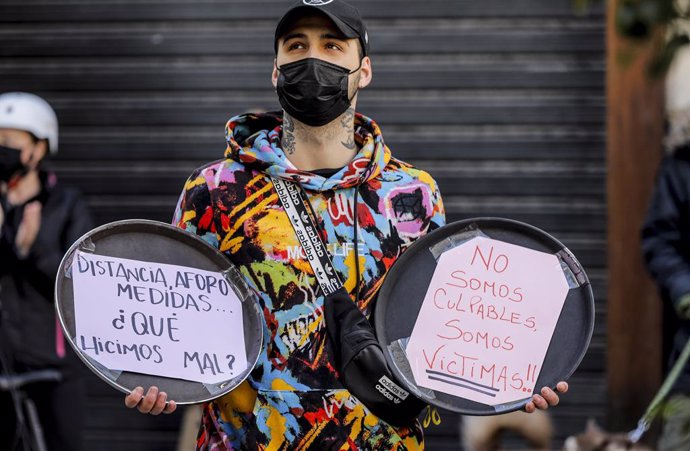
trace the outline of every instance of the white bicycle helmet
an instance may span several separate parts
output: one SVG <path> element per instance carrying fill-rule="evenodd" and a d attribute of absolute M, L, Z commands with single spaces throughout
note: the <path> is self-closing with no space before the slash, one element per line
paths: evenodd
<path fill-rule="evenodd" d="M 680 49 L 674 58 L 673 62 L 666 77 L 666 112 L 668 127 L 667 134 L 665 138 L 665 146 L 669 152 L 676 148 L 690 144 L 690 50 L 687 46 Z"/>
<path fill-rule="evenodd" d="M 50 105 L 43 99 L 33 94 L 21 92 L 12 92 L 8 93 L 0 94 L 0 128 L 9 128 L 21 130 L 29 132 L 39 139 L 47 139 L 51 154 L 56 154 L 58 147 L 58 123 L 56 114 Z"/>
<path fill-rule="evenodd" d="M 675 112 L 690 109 L 690 47 L 683 47 L 677 53 L 666 77 L 666 107 L 668 112 Z"/>

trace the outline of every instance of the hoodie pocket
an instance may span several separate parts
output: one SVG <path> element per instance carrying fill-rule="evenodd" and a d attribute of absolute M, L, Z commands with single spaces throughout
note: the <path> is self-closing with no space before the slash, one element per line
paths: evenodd
<path fill-rule="evenodd" d="M 416 450 L 422 448 L 423 439 L 420 428 L 393 428 L 368 411 L 360 402 L 344 389 L 328 389 L 305 391 L 283 390 L 255 390 L 255 401 L 250 411 L 246 409 L 251 399 L 246 392 L 239 396 L 223 398 L 217 402 L 224 405 L 221 424 L 230 442 L 238 449 L 259 449 L 312 451 L 349 449 L 370 450 Z"/>
<path fill-rule="evenodd" d="M 340 449 L 346 443 L 356 443 L 365 441 L 371 432 L 370 428 L 376 426 L 378 419 L 370 414 L 346 389 L 305 391 L 259 390 L 253 413 L 260 436 L 266 437 L 265 445 L 273 449 L 289 449 L 320 450 Z"/>

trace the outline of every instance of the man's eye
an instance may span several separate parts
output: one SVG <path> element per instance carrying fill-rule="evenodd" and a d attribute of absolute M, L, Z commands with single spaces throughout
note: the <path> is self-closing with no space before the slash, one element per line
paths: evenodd
<path fill-rule="evenodd" d="M 305 46 L 301 43 L 294 43 L 289 46 L 289 50 L 292 50 L 305 48 Z"/>
<path fill-rule="evenodd" d="M 328 45 L 327 43 L 327 48 L 331 50 L 341 50 L 341 47 L 338 45 L 333 43 L 329 43 Z"/>

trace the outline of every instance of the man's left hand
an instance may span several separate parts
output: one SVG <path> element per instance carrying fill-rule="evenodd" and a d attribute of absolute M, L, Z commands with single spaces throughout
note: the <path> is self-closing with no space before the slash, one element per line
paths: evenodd
<path fill-rule="evenodd" d="M 555 393 L 550 387 L 543 387 L 541 390 L 541 395 L 534 395 L 531 400 L 525 406 L 525 412 L 531 413 L 538 409 L 545 410 L 552 406 L 557 406 L 560 400 L 558 394 L 559 393 L 566 393 L 568 390 L 568 384 L 562 381 L 557 384 Z"/>

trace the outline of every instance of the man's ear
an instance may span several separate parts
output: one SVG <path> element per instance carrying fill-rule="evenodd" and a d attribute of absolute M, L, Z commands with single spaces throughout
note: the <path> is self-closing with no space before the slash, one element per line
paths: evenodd
<path fill-rule="evenodd" d="M 366 87 L 371 83 L 373 75 L 373 71 L 370 58 L 367 56 L 365 56 L 362 61 L 359 84 L 358 88 L 362 89 Z"/>
<path fill-rule="evenodd" d="M 277 59 L 274 59 L 273 69 L 272 74 L 272 84 L 274 88 L 277 88 L 277 84 L 279 73 L 277 67 Z"/>

